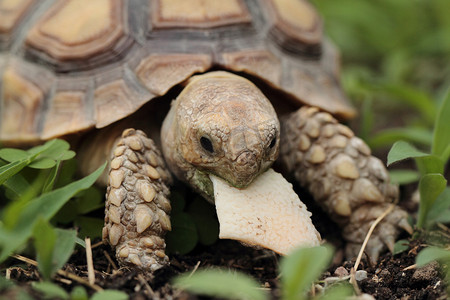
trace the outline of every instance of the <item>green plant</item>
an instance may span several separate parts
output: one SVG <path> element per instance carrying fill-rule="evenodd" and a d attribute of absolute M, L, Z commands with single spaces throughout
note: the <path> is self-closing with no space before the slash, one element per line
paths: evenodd
<path fill-rule="evenodd" d="M 396 142 L 392 147 L 388 155 L 388 166 L 398 161 L 410 158 L 414 158 L 419 171 L 408 171 L 403 170 L 401 176 L 410 176 L 407 174 L 413 174 L 420 178 L 419 185 L 420 203 L 416 227 L 421 228 L 431 225 L 437 221 L 429 216 L 436 218 L 444 211 L 448 211 L 450 204 L 450 196 L 449 192 L 445 192 L 447 181 L 444 177 L 444 169 L 450 156 L 450 122 L 448 122 L 448 116 L 450 116 L 450 93 L 447 94 L 441 105 L 435 122 L 433 136 L 432 144 L 430 152 L 421 151 L 409 143 L 402 141 Z M 398 177 L 396 181 L 401 182 L 403 179 Z M 439 209 L 441 213 L 435 209 Z"/>
<path fill-rule="evenodd" d="M 237 271 L 218 269 L 204 269 L 191 274 L 184 274 L 179 276 L 174 279 L 174 283 L 176 287 L 198 294 L 231 299 L 255 299 L 257 300 L 268 299 L 268 295 L 252 277 Z M 321 246 L 310 248 L 301 248 L 294 251 L 289 255 L 282 258 L 280 265 L 282 299 L 289 300 L 307 299 L 307 292 L 313 283 L 325 269 L 328 265 L 331 259 L 333 252 L 331 248 L 327 246 Z M 349 286 L 344 284 L 329 289 L 317 299 L 340 299 L 351 294 L 351 290 Z"/>
<path fill-rule="evenodd" d="M 372 149 L 388 147 L 397 140 L 403 140 L 426 146 L 431 144 L 431 130 L 439 104 L 436 100 L 442 97 L 450 83 L 450 67 L 448 60 L 450 49 L 450 23 L 446 13 L 450 8 L 450 2 L 446 0 L 382 0 L 378 1 L 362 0 L 356 2 L 352 0 L 315 0 L 314 3 L 323 17 L 326 31 L 341 51 L 343 59 L 342 83 L 349 97 L 360 107 L 362 112 L 357 134 L 364 139 Z"/>
<path fill-rule="evenodd" d="M 27 241 L 33 241 L 39 270 L 46 282 L 34 283 L 32 288 L 44 294 L 44 298 L 76 299 L 78 297 L 72 296 L 50 281 L 54 275 L 67 261 L 73 252 L 76 242 L 80 243 L 76 230 L 55 228 L 55 216 L 70 201 L 86 202 L 81 196 L 76 198 L 82 191 L 87 192 L 104 170 L 106 163 L 87 177 L 75 181 L 73 178 L 74 170 L 73 158 L 76 154 L 69 149 L 69 144 L 62 140 L 53 140 L 42 145 L 26 150 L 8 148 L 0 149 L 0 185 L 4 191 L 2 197 L 6 201 L 2 204 L 0 224 L 0 263 L 4 262 L 10 255 L 29 250 Z M 7 289 L 20 289 L 11 282 L 7 281 L 0 286 L 0 290 Z M 92 208 L 92 204 L 84 207 L 85 212 Z M 25 291 L 20 291 L 21 296 L 26 300 Z"/>

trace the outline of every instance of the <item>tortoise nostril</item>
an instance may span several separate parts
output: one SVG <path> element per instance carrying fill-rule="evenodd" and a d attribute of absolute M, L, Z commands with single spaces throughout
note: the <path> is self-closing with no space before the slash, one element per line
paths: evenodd
<path fill-rule="evenodd" d="M 237 157 L 236 162 L 239 167 L 244 167 L 250 169 L 257 169 L 258 165 L 256 155 L 253 153 L 249 151 L 246 151 L 242 153 Z"/>

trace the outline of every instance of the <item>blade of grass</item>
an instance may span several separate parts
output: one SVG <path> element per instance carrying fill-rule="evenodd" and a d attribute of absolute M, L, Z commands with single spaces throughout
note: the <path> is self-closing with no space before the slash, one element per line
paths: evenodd
<path fill-rule="evenodd" d="M 44 194 L 27 204 L 21 212 L 17 222 L 13 228 L 8 229 L 0 222 L 0 262 L 4 261 L 10 254 L 27 240 L 31 236 L 34 225 L 39 217 L 42 216 L 45 220 L 49 220 L 68 200 L 80 191 L 88 188 L 94 183 L 101 174 L 106 166 L 106 162 L 105 164 L 86 177 L 54 191 Z"/>

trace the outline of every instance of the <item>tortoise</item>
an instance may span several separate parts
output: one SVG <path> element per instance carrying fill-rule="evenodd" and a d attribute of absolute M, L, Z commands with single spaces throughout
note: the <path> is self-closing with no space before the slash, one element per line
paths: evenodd
<path fill-rule="evenodd" d="M 102 181 L 107 185 L 104 239 L 115 247 L 117 258 L 121 264 L 152 271 L 166 264 L 164 233 L 171 229 L 169 189 L 174 177 L 188 184 L 214 204 L 214 176 L 243 191 L 277 161 L 279 168 L 306 189 L 340 227 L 347 242 L 346 254 L 351 257 L 360 246 L 370 225 L 398 196 L 398 188 L 390 183 L 388 173 L 380 160 L 372 156 L 369 147 L 341 122 L 353 118 L 356 112 L 341 89 L 339 81 L 339 56 L 335 47 L 324 35 L 322 22 L 313 6 L 305 0 L 134 0 L 61 0 L 57 1 L 3 0 L 0 4 L 0 45 L 1 103 L 0 138 L 3 144 L 28 145 L 59 137 L 67 138 L 79 149 L 82 171 L 89 172 L 109 158 L 109 169 Z M 395 238 L 403 229 L 410 231 L 406 212 L 396 207 L 378 226 L 367 246 L 373 260 L 387 247 L 392 250 Z"/>

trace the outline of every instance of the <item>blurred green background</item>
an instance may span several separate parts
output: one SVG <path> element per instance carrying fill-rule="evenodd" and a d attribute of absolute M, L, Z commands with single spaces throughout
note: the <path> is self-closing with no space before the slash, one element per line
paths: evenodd
<path fill-rule="evenodd" d="M 358 108 L 360 112 L 358 119 L 351 125 L 364 140 L 375 150 L 382 151 L 390 147 L 395 140 L 403 139 L 425 148 L 429 148 L 432 136 L 431 131 L 437 110 L 450 85 L 450 0 L 312 0 L 323 17 L 326 33 L 341 49 L 343 65 L 342 83 L 348 95 Z"/>

